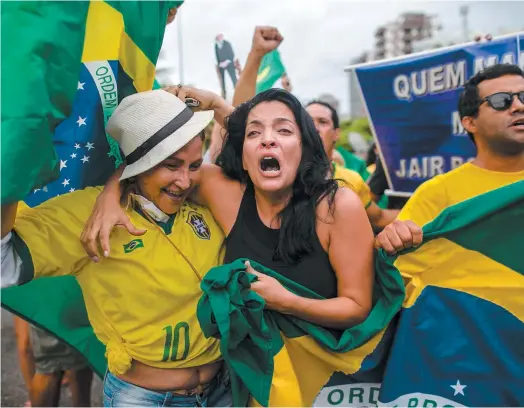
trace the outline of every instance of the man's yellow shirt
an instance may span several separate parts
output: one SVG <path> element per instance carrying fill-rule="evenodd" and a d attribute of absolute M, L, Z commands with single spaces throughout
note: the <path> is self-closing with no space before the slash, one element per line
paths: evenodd
<path fill-rule="evenodd" d="M 52 199 L 33 209 L 24 208 L 17 217 L 13 242 L 24 263 L 24 274 L 32 273 L 34 278 L 75 275 L 83 292 L 89 319 L 98 338 L 106 345 L 109 371 L 120 375 L 129 368 L 132 359 L 157 368 L 179 368 L 199 366 L 213 362 L 220 358 L 218 339 L 204 337 L 196 315 L 197 304 L 202 294 L 198 277 L 186 259 L 190 261 L 200 278 L 221 262 L 219 253 L 225 237 L 207 208 L 186 202 L 177 213 L 170 232 L 168 227 L 160 228 L 135 210 L 127 210 L 131 221 L 138 229 L 148 229 L 143 236 L 132 236 L 123 228 L 117 228 L 112 232 L 110 242 L 110 256 L 95 263 L 89 259 L 80 243 L 79 238 L 101 188 L 88 188 Z M 173 244 L 184 254 L 185 258 L 177 251 Z"/>
<path fill-rule="evenodd" d="M 431 221 L 442 211 L 448 207 L 473 197 L 524 179 L 524 171 L 518 172 L 500 172 L 483 169 L 471 163 L 467 163 L 447 173 L 435 177 L 422 184 L 408 201 L 398 216 L 398 220 L 411 220 L 421 227 Z"/>
<path fill-rule="evenodd" d="M 333 163 L 334 173 L 333 178 L 339 181 L 339 186 L 346 186 L 351 189 L 357 194 L 365 208 L 367 209 L 371 203 L 371 198 L 369 186 L 368 186 L 360 175 L 360 174 L 352 170 L 345 168 Z"/>

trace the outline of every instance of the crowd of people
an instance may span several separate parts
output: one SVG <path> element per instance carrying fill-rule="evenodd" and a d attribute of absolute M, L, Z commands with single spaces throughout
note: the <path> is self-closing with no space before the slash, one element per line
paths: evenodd
<path fill-rule="evenodd" d="M 255 94 L 257 72 L 264 55 L 277 48 L 283 39 L 275 27 L 256 27 L 249 55 L 237 83 L 232 105 L 213 92 L 180 85 L 124 97 L 107 124 L 107 132 L 118 142 L 126 160 L 104 187 L 96 186 L 66 194 L 32 208 L 16 204 L 2 208 L 2 287 L 23 284 L 42 277 L 75 275 L 82 289 L 90 321 L 98 338 L 107 348 L 108 371 L 104 379 L 104 406 L 232 406 L 230 383 L 220 355 L 219 339 L 204 337 L 196 315 L 203 275 L 213 267 L 245 257 L 272 269 L 325 298 L 321 300 L 297 296 L 272 277 L 259 273 L 247 261 L 246 270 L 258 278 L 250 288 L 265 300 L 267 309 L 294 316 L 331 329 L 346 329 L 367 319 L 372 303 L 374 274 L 373 259 L 376 246 L 392 254 L 422 243 L 422 227 L 448 206 L 524 178 L 524 72 L 515 65 L 495 65 L 469 79 L 459 101 L 460 118 L 478 152 L 473 161 L 424 183 L 406 203 L 393 203 L 388 210 L 378 205 L 387 187 L 380 158 L 371 163 L 372 176 L 366 182 L 357 171 L 346 168 L 334 159 L 340 128 L 337 111 L 325 101 L 313 100 L 304 105 L 294 95 L 279 88 Z M 27 324 L 17 322 L 21 366 L 35 406 L 56 406 L 63 374 L 66 370 L 76 406 L 89 406 L 92 373 L 83 360 L 59 341 L 35 330 L 31 348 Z M 204 131 L 214 118 L 210 147 L 204 152 Z M 185 103 L 187 98 L 199 100 L 199 107 L 191 110 Z"/>

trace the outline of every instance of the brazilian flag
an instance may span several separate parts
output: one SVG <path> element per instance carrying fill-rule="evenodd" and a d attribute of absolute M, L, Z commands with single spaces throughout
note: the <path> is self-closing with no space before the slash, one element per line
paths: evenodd
<path fill-rule="evenodd" d="M 475 197 L 448 208 L 423 228 L 425 236 L 424 244 L 414 251 L 408 251 L 388 260 L 384 265 L 392 272 L 400 271 L 406 282 L 406 296 L 384 375 L 379 400 L 386 406 L 427 407 L 446 406 L 524 406 L 524 181 L 519 181 Z"/>
<path fill-rule="evenodd" d="M 121 160 L 118 146 L 104 131 L 105 124 L 121 99 L 132 93 L 151 89 L 154 81 L 155 67 L 164 34 L 169 8 L 176 6 L 182 1 L 15 1 L 2 4 L 1 22 L 2 38 L 2 139 L 1 144 L 2 204 L 25 199 L 36 188 L 41 193 L 29 199 L 28 204 L 33 205 L 59 194 L 88 185 L 100 184 Z M 62 186 L 64 169 L 75 174 Z M 87 161 L 97 164 L 88 169 Z"/>
<path fill-rule="evenodd" d="M 295 406 L 311 406 L 317 398 L 322 406 L 327 401 L 335 401 L 337 406 L 344 399 L 330 391 L 326 396 L 318 395 L 324 386 L 334 386 L 342 377 L 344 384 L 355 383 L 371 390 L 373 374 L 380 373 L 383 368 L 394 330 L 395 317 L 400 309 L 404 298 L 404 286 L 399 271 L 379 271 L 375 276 L 373 307 L 367 319 L 360 324 L 342 331 L 327 329 L 290 315 L 285 315 L 266 309 L 264 300 L 249 288 L 256 277 L 246 272 L 243 258 L 232 263 L 211 269 L 200 283 L 204 293 L 198 305 L 197 315 L 205 335 L 220 338 L 220 349 L 230 372 L 234 406 Z M 251 260 L 254 269 L 275 278 L 287 289 L 301 296 L 319 300 L 323 298 L 314 292 Z"/>
<path fill-rule="evenodd" d="M 117 143 L 104 132 L 107 121 L 122 98 L 134 93 L 153 89 L 155 67 L 162 43 L 169 9 L 180 5 L 183 1 L 30 1 L 6 2 L 2 4 L 2 186 L 2 204 L 23 199 L 31 207 L 56 196 L 89 186 L 102 185 L 122 161 Z M 105 348 L 95 336 L 88 320 L 81 290 L 74 277 L 57 277 L 37 280 L 23 286 L 4 289 L 1 293 L 3 307 L 62 339 L 83 354 L 97 373 L 102 376 L 106 369 Z"/>

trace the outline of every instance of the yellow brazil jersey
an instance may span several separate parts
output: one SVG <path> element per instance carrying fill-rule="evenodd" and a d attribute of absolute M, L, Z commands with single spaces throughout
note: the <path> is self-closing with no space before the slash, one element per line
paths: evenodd
<path fill-rule="evenodd" d="M 431 221 L 443 210 L 448 207 L 468 199 L 495 189 L 524 179 L 524 171 L 511 173 L 486 170 L 471 163 L 467 163 L 449 172 L 438 176 L 437 176 L 421 185 L 408 201 L 398 216 L 398 220 L 413 220 L 417 225 L 422 226 Z"/>
<path fill-rule="evenodd" d="M 216 361 L 220 356 L 218 339 L 206 339 L 201 330 L 196 314 L 197 305 L 202 293 L 197 275 L 202 276 L 220 263 L 220 250 L 225 237 L 207 208 L 186 202 L 172 220 L 172 229 L 169 224 L 162 229 L 135 210 L 127 210 L 131 220 L 136 227 L 148 230 L 143 236 L 132 236 L 123 228 L 116 228 L 111 235 L 110 256 L 95 264 L 88 258 L 80 243 L 79 238 L 101 188 L 89 188 L 54 198 L 33 209 L 25 209 L 18 214 L 15 226 L 17 251 L 22 257 L 25 273 L 33 273 L 35 278 L 75 274 L 82 290 L 90 321 L 97 336 L 106 345 L 109 371 L 122 375 L 130 366 L 132 359 L 157 368 L 178 368 L 198 366 Z M 173 244 L 185 255 L 178 253 Z"/>
<path fill-rule="evenodd" d="M 368 208 L 371 203 L 371 198 L 369 186 L 365 182 L 360 175 L 360 174 L 352 170 L 345 168 L 333 163 L 334 171 L 333 179 L 341 180 L 338 185 L 342 186 L 346 185 L 354 191 L 358 196 L 366 209 Z"/>

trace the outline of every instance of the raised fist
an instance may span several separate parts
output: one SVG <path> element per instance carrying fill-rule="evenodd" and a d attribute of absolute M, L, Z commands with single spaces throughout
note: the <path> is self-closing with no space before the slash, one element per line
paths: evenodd
<path fill-rule="evenodd" d="M 284 40 L 282 36 L 279 32 L 277 28 L 273 27 L 265 26 L 255 27 L 252 44 L 252 52 L 256 53 L 257 55 L 262 56 L 276 49 L 280 44 Z"/>

